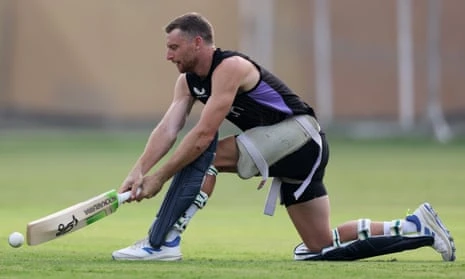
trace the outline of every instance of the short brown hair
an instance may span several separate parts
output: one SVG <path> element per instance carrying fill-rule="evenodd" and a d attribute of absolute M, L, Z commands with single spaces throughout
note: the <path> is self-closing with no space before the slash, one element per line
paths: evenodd
<path fill-rule="evenodd" d="M 210 22 L 206 18 L 201 15 L 197 13 L 191 12 L 193 13 L 188 13 L 180 16 L 171 21 L 165 28 L 165 31 L 167 34 L 171 32 L 176 29 L 178 29 L 192 37 L 199 36 L 208 44 L 213 44 L 213 28 Z"/>

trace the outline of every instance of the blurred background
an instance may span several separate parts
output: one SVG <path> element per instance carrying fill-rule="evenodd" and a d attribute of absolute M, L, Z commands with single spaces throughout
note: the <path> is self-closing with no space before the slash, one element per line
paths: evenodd
<path fill-rule="evenodd" d="M 215 27 L 216 46 L 244 52 L 276 74 L 315 108 L 325 129 L 342 135 L 365 137 L 426 136 L 443 142 L 465 135 L 465 1 L 459 0 L 254 0 L 200 0 L 196 1 L 118 0 L 0 0 L 0 133 L 14 129 L 61 128 L 89 128 L 102 130 L 151 128 L 155 125 L 171 101 L 173 86 L 178 74 L 176 68 L 165 59 L 165 36 L 163 28 L 172 18 L 193 10 L 207 17 Z M 201 109 L 201 105 L 193 113 L 194 121 Z"/>

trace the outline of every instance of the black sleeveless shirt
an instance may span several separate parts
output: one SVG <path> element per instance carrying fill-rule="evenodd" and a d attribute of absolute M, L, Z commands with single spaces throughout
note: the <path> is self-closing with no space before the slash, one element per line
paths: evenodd
<path fill-rule="evenodd" d="M 229 113 L 227 114 L 226 118 L 243 131 L 259 126 L 265 126 L 277 123 L 291 116 L 296 115 L 308 114 L 315 117 L 314 110 L 298 96 L 279 79 L 245 55 L 238 52 L 230 51 L 223 51 L 218 48 L 214 51 L 212 64 L 207 77 L 203 79 L 191 72 L 186 73 L 187 84 L 193 97 L 205 104 L 208 100 L 211 94 L 211 82 L 212 74 L 216 67 L 221 63 L 223 59 L 234 56 L 239 56 L 253 63 L 260 73 L 260 78 L 255 87 L 248 91 L 236 95 Z"/>

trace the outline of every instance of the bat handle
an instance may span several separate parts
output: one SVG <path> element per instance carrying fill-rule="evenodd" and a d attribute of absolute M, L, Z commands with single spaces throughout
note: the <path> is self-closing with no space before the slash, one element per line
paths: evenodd
<path fill-rule="evenodd" d="M 119 194 L 118 195 L 118 203 L 121 204 L 127 201 L 131 196 L 131 191 L 129 191 Z M 137 191 L 136 195 L 139 195 L 141 191 L 141 188 L 138 188 Z"/>

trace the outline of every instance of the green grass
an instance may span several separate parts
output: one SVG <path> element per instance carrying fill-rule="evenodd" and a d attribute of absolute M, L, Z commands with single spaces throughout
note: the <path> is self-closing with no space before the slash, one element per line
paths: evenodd
<path fill-rule="evenodd" d="M 206 208 L 198 213 L 183 236 L 183 262 L 116 262 L 111 260 L 111 252 L 128 245 L 144 236 L 157 210 L 163 195 L 145 201 L 126 205 L 115 214 L 77 232 L 51 242 L 31 247 L 25 246 L 15 249 L 8 246 L 7 237 L 13 230 L 24 233 L 28 222 L 113 188 L 117 189 L 143 148 L 148 134 L 105 134 L 74 132 L 14 133 L 0 132 L 0 183 L 2 191 L 0 206 L 0 278 L 267 278 L 465 278 L 464 246 L 465 242 L 465 171 L 465 143 L 461 140 L 448 145 L 439 145 L 425 140 L 357 141 L 331 140 L 331 159 L 327 171 L 326 182 L 332 205 L 332 222 L 334 226 L 349 219 L 365 217 L 375 220 L 391 220 L 405 215 L 407 209 L 414 210 L 418 204 L 426 200 L 432 203 L 455 237 L 457 248 L 457 262 L 443 263 L 438 255 L 430 247 L 354 262 L 293 262 L 292 251 L 299 239 L 283 208 L 278 208 L 274 218 L 262 214 L 266 190 L 256 191 L 257 179 L 243 181 L 233 175 L 221 174 L 214 194 Z"/>

